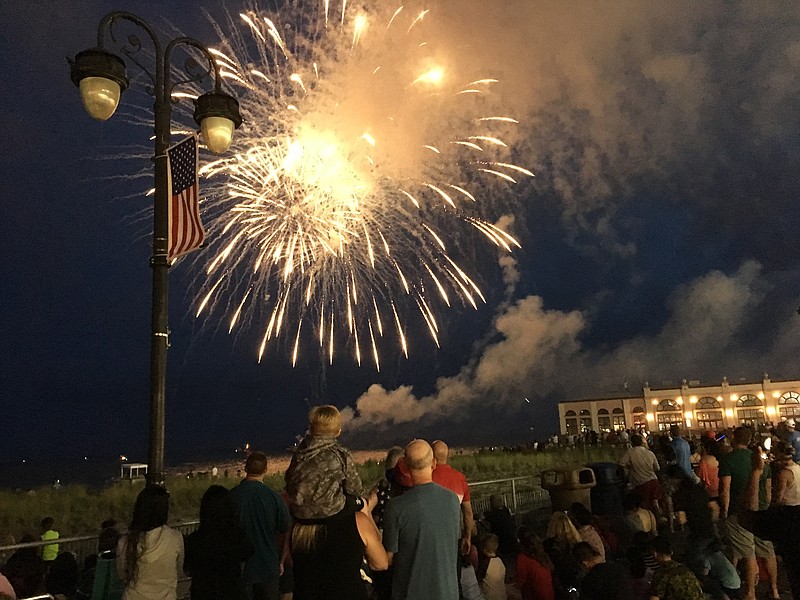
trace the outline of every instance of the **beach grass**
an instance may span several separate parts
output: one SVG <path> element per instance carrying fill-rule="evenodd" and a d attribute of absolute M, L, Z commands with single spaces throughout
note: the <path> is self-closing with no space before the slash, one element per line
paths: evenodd
<path fill-rule="evenodd" d="M 46 516 L 54 517 L 56 529 L 62 537 L 97 534 L 101 521 L 114 518 L 124 529 L 130 519 L 134 500 L 145 483 L 141 480 L 117 482 L 97 490 L 81 485 L 69 485 L 58 488 L 44 487 L 30 491 L 0 490 L 0 546 L 18 540 L 26 533 L 34 534 L 38 538 L 40 520 Z M 601 446 L 583 449 L 563 449 L 538 452 L 494 450 L 468 451 L 454 451 L 449 464 L 464 473 L 470 482 L 516 477 L 535 476 L 544 470 L 554 468 L 573 468 L 590 462 L 617 461 L 622 453 L 622 448 Z M 219 477 L 215 479 L 172 476 L 167 479 L 167 487 L 170 492 L 170 522 L 192 521 L 197 518 L 201 496 L 212 483 L 230 488 L 237 484 L 240 479 Z M 383 477 L 384 467 L 380 461 L 370 459 L 358 466 L 363 483 L 369 487 Z M 273 473 L 265 480 L 269 486 L 278 491 L 283 490 L 283 473 Z M 487 493 L 490 488 L 480 488 Z"/>

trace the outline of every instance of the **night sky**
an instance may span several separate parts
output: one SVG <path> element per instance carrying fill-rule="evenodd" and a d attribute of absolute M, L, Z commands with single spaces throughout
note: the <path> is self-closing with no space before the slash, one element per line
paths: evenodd
<path fill-rule="evenodd" d="M 328 402 L 360 411 L 348 425 L 350 444 L 387 446 L 415 435 L 439 435 L 458 443 L 509 443 L 549 434 L 555 429 L 557 400 L 618 392 L 685 378 L 706 381 L 800 377 L 800 278 L 798 240 L 800 221 L 800 4 L 771 2 L 584 2 L 571 6 L 546 1 L 511 1 L 499 9 L 479 0 L 441 0 L 427 5 L 454 46 L 499 80 L 507 107 L 524 124 L 513 145 L 515 161 L 535 171 L 536 178 L 497 199 L 523 246 L 509 262 L 484 247 L 472 258 L 488 303 L 477 312 L 458 308 L 441 314 L 442 344 L 439 350 L 421 330 L 413 336 L 410 361 L 386 347 L 381 374 L 343 355 L 328 368 L 310 351 L 293 370 L 289 360 L 293 339 L 273 347 L 262 365 L 255 361 L 260 332 L 244 330 L 237 336 L 194 317 L 197 274 L 187 262 L 172 269 L 167 424 L 167 462 L 231 450 L 246 441 L 268 449 L 285 448 L 303 428 L 308 404 Z M 110 10 L 131 10 L 164 32 L 176 29 L 213 45 L 216 36 L 201 8 L 221 19 L 221 5 L 214 2 L 130 2 L 9 0 L 0 4 L 0 116 L 5 141 L 0 147 L 0 264 L 2 330 L 0 459 L 127 455 L 146 460 L 150 307 L 150 236 L 148 160 L 129 157 L 147 153 L 149 130 L 131 122 L 147 114 L 149 102 L 142 90 L 126 92 L 114 119 L 97 124 L 84 113 L 65 58 L 94 45 L 98 20 Z"/>

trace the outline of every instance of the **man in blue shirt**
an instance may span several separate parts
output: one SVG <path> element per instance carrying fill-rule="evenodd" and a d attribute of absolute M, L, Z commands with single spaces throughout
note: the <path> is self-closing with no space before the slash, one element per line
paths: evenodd
<path fill-rule="evenodd" d="M 289 517 L 288 509 L 281 496 L 267 486 L 263 482 L 267 469 L 267 456 L 260 452 L 253 452 L 248 456 L 245 466 L 246 478 L 237 486 L 231 490 L 230 496 L 242 527 L 255 549 L 254 555 L 246 561 L 243 573 L 243 579 L 248 591 L 248 598 L 255 600 L 279 600 L 279 580 L 281 569 L 280 558 L 281 538 L 288 531 Z"/>
<path fill-rule="evenodd" d="M 393 566 L 392 600 L 459 600 L 457 563 L 461 530 L 461 512 L 457 495 L 433 482 L 432 477 L 435 462 L 432 447 L 423 440 L 414 440 L 405 449 L 405 462 L 410 471 L 413 487 L 403 495 L 390 499 L 384 514 L 384 529 L 383 542 Z"/>
<path fill-rule="evenodd" d="M 679 425 L 670 425 L 670 431 L 671 443 L 675 456 L 676 463 L 682 474 L 696 484 L 700 482 L 699 477 L 694 472 L 691 465 L 691 450 L 689 444 L 681 435 L 681 431 Z"/>

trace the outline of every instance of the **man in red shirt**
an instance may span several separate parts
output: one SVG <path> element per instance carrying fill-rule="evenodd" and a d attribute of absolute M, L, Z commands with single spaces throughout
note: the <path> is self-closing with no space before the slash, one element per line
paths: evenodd
<path fill-rule="evenodd" d="M 471 539 L 475 527 L 469 487 L 464 475 L 448 465 L 449 449 L 445 442 L 437 439 L 432 445 L 436 466 L 433 472 L 433 482 L 452 491 L 457 496 L 460 503 L 462 516 L 462 526 L 461 549 L 462 554 L 468 554 L 471 546 Z"/>

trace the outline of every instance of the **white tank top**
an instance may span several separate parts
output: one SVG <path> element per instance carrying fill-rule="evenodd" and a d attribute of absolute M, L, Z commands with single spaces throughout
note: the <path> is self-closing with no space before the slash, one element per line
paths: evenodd
<path fill-rule="evenodd" d="M 782 504 L 788 506 L 796 506 L 800 505 L 800 465 L 794 464 L 786 468 L 792 472 L 793 480 L 787 487 L 784 493 Z"/>

